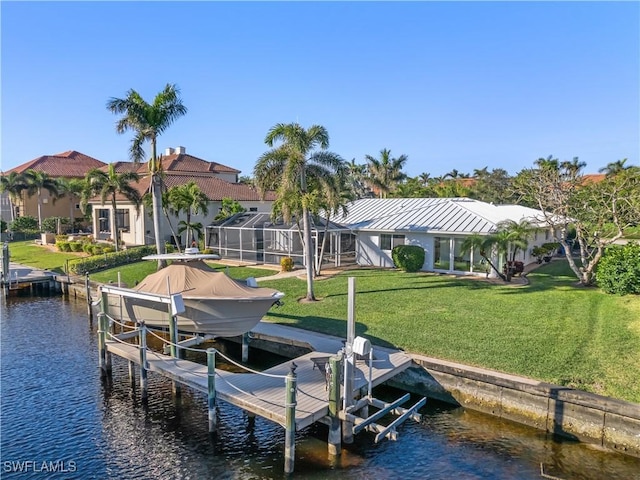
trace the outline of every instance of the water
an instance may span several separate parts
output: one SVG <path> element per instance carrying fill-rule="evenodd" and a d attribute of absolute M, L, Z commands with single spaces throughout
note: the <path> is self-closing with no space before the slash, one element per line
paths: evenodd
<path fill-rule="evenodd" d="M 241 410 L 221 402 L 219 406 L 219 432 L 212 436 L 207 432 L 206 397 L 184 388 L 182 397 L 173 399 L 170 382 L 152 373 L 149 377 L 149 401 L 147 407 L 139 402 L 139 392 L 130 388 L 126 363 L 114 357 L 113 381 L 101 382 L 98 369 L 95 325 L 88 322 L 85 303 L 55 297 L 10 299 L 1 305 L 1 433 L 0 474 L 2 478 L 155 479 L 283 479 L 284 428 L 258 417 L 251 421 Z M 327 428 L 319 424 L 297 434 L 294 478 L 329 479 L 540 479 L 541 463 L 546 474 L 565 479 L 640 479 L 640 460 L 599 450 L 588 445 L 554 439 L 540 431 L 429 401 L 421 423 L 408 422 L 400 429 L 398 441 L 373 444 L 373 434 L 358 434 L 353 445 L 343 446 L 343 455 L 334 461 L 327 456 Z M 377 397 L 398 398 L 398 391 L 376 390 Z"/>

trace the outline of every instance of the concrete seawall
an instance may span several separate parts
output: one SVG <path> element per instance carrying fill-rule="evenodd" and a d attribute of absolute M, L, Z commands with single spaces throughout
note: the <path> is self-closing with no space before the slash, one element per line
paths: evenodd
<path fill-rule="evenodd" d="M 640 405 L 586 392 L 516 376 L 412 354 L 415 365 L 388 382 L 392 386 L 415 393 L 534 427 L 552 433 L 590 443 L 640 458 Z"/>

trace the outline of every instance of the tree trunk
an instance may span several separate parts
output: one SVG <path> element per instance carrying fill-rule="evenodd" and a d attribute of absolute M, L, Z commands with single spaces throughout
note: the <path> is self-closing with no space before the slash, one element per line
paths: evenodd
<path fill-rule="evenodd" d="M 38 225 L 40 232 L 42 229 L 42 220 L 41 207 L 42 203 L 41 196 L 41 192 L 39 188 L 37 193 L 38 197 L 37 207 L 38 215 Z"/>
<path fill-rule="evenodd" d="M 307 278 L 307 294 L 306 299 L 310 301 L 316 301 L 314 294 L 313 287 L 314 263 L 313 247 L 309 214 L 307 207 L 303 207 L 303 226 L 305 242 L 304 243 L 304 248 Z"/>
<path fill-rule="evenodd" d="M 161 232 L 162 232 L 162 211 L 161 188 L 161 179 L 159 173 L 151 173 L 152 204 L 154 229 L 154 233 L 156 248 L 158 254 L 165 254 L 165 247 Z M 163 268 L 167 265 L 165 260 L 160 259 L 158 262 L 158 270 Z"/>
<path fill-rule="evenodd" d="M 114 240 L 115 252 L 119 252 L 119 243 L 117 227 L 117 217 L 116 212 L 117 206 L 115 192 L 112 197 L 111 224 L 111 229 L 112 239 Z"/>

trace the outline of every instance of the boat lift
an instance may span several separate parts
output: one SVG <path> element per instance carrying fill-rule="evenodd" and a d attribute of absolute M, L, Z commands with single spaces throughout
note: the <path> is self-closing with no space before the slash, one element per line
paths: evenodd
<path fill-rule="evenodd" d="M 397 428 L 409 418 L 419 423 L 422 416 L 416 412 L 426 403 L 426 396 L 409 408 L 401 407 L 411 398 L 409 393 L 390 403 L 372 397 L 372 371 L 374 359 L 374 350 L 369 340 L 363 337 L 355 337 L 355 277 L 349 277 L 348 294 L 348 311 L 347 338 L 343 351 L 338 353 L 339 360 L 326 363 L 328 386 L 334 385 L 334 392 L 330 391 L 330 402 L 333 394 L 334 401 L 340 398 L 340 387 L 336 391 L 335 386 L 340 384 L 332 377 L 342 374 L 342 410 L 333 413 L 341 422 L 343 443 L 352 443 L 354 435 L 364 430 L 376 433 L 375 444 L 386 438 L 393 440 L 397 440 Z M 355 373 L 355 364 L 358 359 L 368 360 L 368 388 L 367 395 L 358 400 L 353 399 L 353 381 Z M 334 447 L 329 449 L 338 454 L 340 450 L 338 429 L 340 425 L 335 420 L 330 422 L 330 428 L 335 431 L 330 432 L 329 438 Z M 388 414 L 397 415 L 396 419 L 388 425 L 382 425 L 376 422 Z M 344 364 L 343 372 L 335 371 L 342 360 Z M 369 407 L 373 407 L 378 410 L 369 416 Z"/>

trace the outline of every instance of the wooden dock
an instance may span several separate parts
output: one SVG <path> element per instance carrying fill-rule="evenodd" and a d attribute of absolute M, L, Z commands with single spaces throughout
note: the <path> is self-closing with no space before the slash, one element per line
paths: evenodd
<path fill-rule="evenodd" d="M 329 350 L 316 351 L 291 360 L 264 371 L 265 374 L 284 376 L 289 372 L 292 363 L 296 363 L 297 387 L 297 401 L 295 415 L 295 427 L 298 431 L 328 416 L 328 391 L 325 371 L 316 359 L 322 359 L 335 355 L 343 345 L 340 339 L 280 325 L 262 322 L 253 330 L 263 338 L 269 337 L 273 340 L 307 342 L 313 347 L 318 345 L 336 347 Z M 250 373 L 232 373 L 216 368 L 216 394 L 217 398 L 284 426 L 286 422 L 285 395 L 285 383 L 283 379 Z M 159 373 L 184 385 L 206 394 L 208 390 L 207 366 L 150 351 L 147 354 L 148 370 Z M 411 358 L 400 351 L 375 346 L 372 374 L 372 385 L 377 386 L 410 366 Z M 140 357 L 137 345 L 128 345 L 110 339 L 106 344 L 108 352 L 139 364 Z M 367 387 L 369 371 L 368 360 L 357 360 L 353 395 Z"/>

